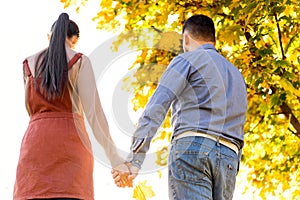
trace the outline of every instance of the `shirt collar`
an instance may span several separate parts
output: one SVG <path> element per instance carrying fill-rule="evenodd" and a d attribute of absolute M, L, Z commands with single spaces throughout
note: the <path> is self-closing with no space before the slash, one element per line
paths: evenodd
<path fill-rule="evenodd" d="M 197 48 L 200 49 L 208 49 L 206 50 L 211 49 L 216 51 L 216 49 L 214 45 L 210 44 L 204 44 L 199 47 Z"/>

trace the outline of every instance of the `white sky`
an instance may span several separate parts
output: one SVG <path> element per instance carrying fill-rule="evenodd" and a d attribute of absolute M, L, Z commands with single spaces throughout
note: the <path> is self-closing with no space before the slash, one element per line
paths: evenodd
<path fill-rule="evenodd" d="M 22 61 L 27 57 L 46 47 L 48 43 L 47 34 L 52 24 L 57 18 L 61 12 L 67 12 L 74 21 L 79 25 L 80 31 L 80 39 L 78 44 L 76 50 L 88 55 L 93 52 L 96 47 L 114 35 L 96 29 L 96 23 L 91 20 L 99 9 L 100 0 L 90 1 L 77 15 L 74 11 L 74 7 L 67 10 L 63 10 L 63 5 L 57 0 L 28 0 L 24 1 L 2 1 L 0 9 L 0 19 L 1 27 L 0 36 L 1 68 L 0 89 L 1 93 L 0 104 L 1 115 L 0 152 L 1 163 L 0 166 L 0 200 L 7 200 L 12 199 L 13 188 L 21 141 L 27 127 L 29 119 L 24 103 L 24 93 L 22 75 Z M 132 199 L 132 189 L 125 189 L 115 187 L 108 168 L 95 161 L 94 180 L 95 200 L 102 199 L 110 200 L 119 199 Z M 109 121 L 111 121 L 111 113 L 109 101 L 111 100 L 112 96 L 111 92 L 114 86 L 111 82 L 123 76 L 122 75 L 116 76 L 115 72 L 112 71 L 103 77 L 106 81 L 110 80 L 109 87 L 102 87 L 100 95 L 104 110 L 107 114 Z M 164 188 L 156 184 L 151 183 L 151 177 L 157 178 L 156 173 L 147 178 L 155 191 L 158 197 L 165 199 L 161 196 L 167 195 L 166 184 Z M 116 139 L 117 145 L 122 145 L 129 146 L 129 140 L 125 141 Z M 146 175 L 141 175 L 136 182 L 144 180 Z M 116 128 L 112 123 L 109 124 L 113 133 Z M 159 195 L 160 191 L 163 189 L 163 194 Z M 125 63 L 129 67 L 131 63 Z M 116 65 L 121 63 L 116 61 Z"/>
<path fill-rule="evenodd" d="M 82 8 L 79 14 L 75 14 L 73 6 L 70 10 L 64 10 L 62 4 L 57 0 L 28 0 L 10 1 L 6 0 L 1 3 L 0 12 L 0 21 L 1 27 L 0 36 L 1 68 L 0 89 L 1 93 L 0 102 L 0 123 L 1 127 L 0 138 L 0 200 L 7 200 L 12 199 L 13 188 L 15 179 L 15 175 L 21 141 L 27 127 L 29 119 L 24 103 L 24 93 L 22 75 L 22 61 L 28 56 L 38 51 L 47 46 L 47 34 L 52 24 L 61 12 L 67 12 L 74 21 L 79 25 L 80 31 L 80 39 L 76 50 L 88 55 L 99 45 L 113 34 L 102 31 L 96 29 L 96 24 L 91 20 L 100 8 L 99 5 L 100 0 L 90 0 L 85 8 Z M 122 199 L 126 200 L 132 199 L 132 189 L 116 188 L 110 175 L 110 170 L 95 161 L 94 180 L 95 200 L 104 199 L 109 200 Z M 105 81 L 111 81 L 102 88 L 100 95 L 105 113 L 107 114 L 112 132 L 118 129 L 112 123 L 110 103 L 112 94 L 108 91 L 112 91 L 114 86 L 112 83 L 126 73 L 121 71 L 119 77 L 114 71 L 108 72 Z M 146 175 L 139 175 L 135 183 L 147 179 L 152 187 L 157 196 L 150 199 L 167 199 L 168 192 L 167 191 L 166 170 L 164 170 L 163 179 L 158 179 L 157 173 Z M 119 140 L 116 138 L 117 145 L 124 145 L 126 148 L 129 144 L 129 140 Z M 129 67 L 131 63 L 126 63 L 121 61 Z M 238 196 L 240 192 L 237 190 L 235 195 Z M 117 66 L 121 62 L 116 62 Z"/>

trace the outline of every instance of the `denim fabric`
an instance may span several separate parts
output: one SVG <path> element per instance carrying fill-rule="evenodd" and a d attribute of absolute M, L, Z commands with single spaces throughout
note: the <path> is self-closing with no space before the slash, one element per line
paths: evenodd
<path fill-rule="evenodd" d="M 235 186 L 237 171 L 239 160 L 237 154 L 229 148 L 213 140 L 197 136 L 195 137 L 186 137 L 173 141 L 170 151 L 169 158 L 169 198 L 172 200 L 228 200 L 232 199 Z"/>

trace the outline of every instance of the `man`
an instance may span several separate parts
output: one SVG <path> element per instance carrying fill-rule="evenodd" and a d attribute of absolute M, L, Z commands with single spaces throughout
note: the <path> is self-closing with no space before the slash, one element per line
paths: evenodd
<path fill-rule="evenodd" d="M 243 134 L 247 108 L 247 96 L 245 83 L 240 71 L 215 50 L 215 29 L 212 19 L 203 15 L 194 15 L 187 20 L 183 27 L 183 43 L 184 53 L 174 58 L 162 76 L 158 86 L 148 103 L 139 121 L 133 139 L 130 156 L 127 164 L 131 169 L 132 173 L 129 177 L 130 180 L 135 178 L 143 162 L 153 137 L 163 121 L 170 106 L 172 111 L 172 122 L 173 131 L 169 156 L 169 198 L 174 200 L 193 199 L 225 200 L 232 199 L 242 149 L 244 142 Z M 121 181 L 125 180 L 115 168 L 112 172 L 117 186 L 122 186 Z"/>

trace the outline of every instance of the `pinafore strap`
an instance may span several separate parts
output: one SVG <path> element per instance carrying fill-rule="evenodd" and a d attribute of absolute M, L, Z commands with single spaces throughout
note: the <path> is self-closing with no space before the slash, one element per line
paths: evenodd
<path fill-rule="evenodd" d="M 68 66 L 68 70 L 70 70 L 75 63 L 80 59 L 83 54 L 81 53 L 76 53 L 70 61 L 69 60 Z M 26 58 L 23 62 L 23 71 L 24 75 L 28 76 L 29 78 L 32 74 L 28 64 L 28 60 Z"/>
<path fill-rule="evenodd" d="M 76 53 L 73 58 L 69 61 L 68 65 L 68 69 L 70 70 L 74 64 L 79 60 L 77 59 L 80 59 L 82 55 L 82 53 Z"/>
<path fill-rule="evenodd" d="M 26 58 L 23 62 L 23 69 L 24 77 L 25 75 L 29 77 L 30 76 L 32 75 L 28 65 L 28 61 Z"/>

